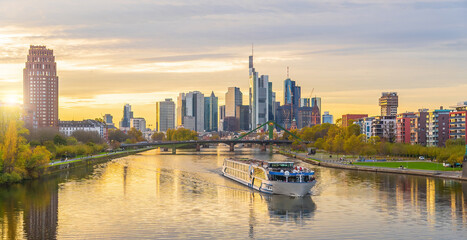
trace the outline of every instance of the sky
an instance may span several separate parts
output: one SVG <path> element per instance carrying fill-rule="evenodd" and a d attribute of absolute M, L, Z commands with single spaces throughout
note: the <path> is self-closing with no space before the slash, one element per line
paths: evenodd
<path fill-rule="evenodd" d="M 345 113 L 366 113 L 376 116 L 379 112 L 378 99 L 383 91 L 396 91 L 399 95 L 399 112 L 416 111 L 421 108 L 435 109 L 441 106 L 448 107 L 467 99 L 467 0 L 440 1 L 434 0 L 346 0 L 311 1 L 299 0 L 214 1 L 210 0 L 91 0 L 32 1 L 22 0 L 0 0 L 0 101 L 10 103 L 22 103 L 22 72 L 30 45 L 44 45 L 54 50 L 59 78 L 59 119 L 64 120 L 79 120 L 99 117 L 107 113 L 112 114 L 117 125 L 121 118 L 124 103 L 131 104 L 135 117 L 145 117 L 150 128 L 155 127 L 155 103 L 169 97 L 175 100 L 179 92 L 200 91 L 208 95 L 213 90 L 222 105 L 228 87 L 240 86 L 246 105 L 248 101 L 248 59 L 254 43 L 254 63 L 258 73 L 268 75 L 279 101 L 283 102 L 283 82 L 287 75 L 286 68 L 290 67 L 290 77 L 302 86 L 302 97 L 318 96 L 322 98 L 322 110 L 334 115 L 335 120 Z"/>

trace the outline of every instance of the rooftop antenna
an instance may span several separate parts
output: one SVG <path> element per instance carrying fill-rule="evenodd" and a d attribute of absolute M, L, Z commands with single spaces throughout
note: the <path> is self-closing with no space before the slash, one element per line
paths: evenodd
<path fill-rule="evenodd" d="M 287 66 L 287 78 L 289 78 L 289 66 Z"/>

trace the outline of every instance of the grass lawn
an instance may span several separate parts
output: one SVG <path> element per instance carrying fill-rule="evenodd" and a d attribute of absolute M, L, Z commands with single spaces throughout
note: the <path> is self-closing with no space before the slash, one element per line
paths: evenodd
<path fill-rule="evenodd" d="M 402 165 L 404 167 L 408 169 L 428 170 L 443 171 L 460 171 L 463 169 L 461 168 L 442 167 L 444 166 L 440 163 L 426 162 L 355 162 L 352 164 L 357 165 L 379 167 L 398 168 Z"/>

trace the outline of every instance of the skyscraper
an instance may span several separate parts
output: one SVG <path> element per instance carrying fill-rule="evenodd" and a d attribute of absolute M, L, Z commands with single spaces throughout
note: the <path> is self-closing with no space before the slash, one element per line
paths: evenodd
<path fill-rule="evenodd" d="M 290 114 L 288 115 L 284 115 L 284 121 L 287 122 L 292 123 L 294 118 L 296 121 L 298 118 L 298 107 L 300 106 L 301 88 L 301 87 L 296 85 L 296 82 L 292 80 L 288 77 L 284 82 L 284 106 L 288 106 L 290 109 Z"/>
<path fill-rule="evenodd" d="M 51 49 L 47 49 L 46 46 L 32 46 L 31 44 L 23 72 L 23 100 L 25 112 L 24 119 L 26 126 L 30 128 L 51 127 L 58 128 L 59 123 L 58 116 L 58 79 L 55 58 Z"/>
<path fill-rule="evenodd" d="M 398 101 L 398 97 L 397 92 L 383 92 L 381 97 L 379 99 L 379 106 L 381 106 L 381 116 L 396 116 L 397 114 Z"/>
<path fill-rule="evenodd" d="M 163 101 L 157 102 L 156 107 L 156 130 L 159 132 L 165 132 L 169 129 L 174 129 L 175 127 L 175 103 L 169 98 L 168 98 Z"/>
<path fill-rule="evenodd" d="M 180 120 L 181 124 L 178 126 L 184 126 L 185 128 L 199 132 L 204 132 L 204 96 L 200 91 L 195 91 L 184 94 L 182 92 L 179 96 L 178 103 L 182 105 L 177 106 L 177 113 L 178 115 L 177 120 Z"/>
<path fill-rule="evenodd" d="M 268 98 L 269 90 L 268 75 L 262 75 L 258 78 L 258 74 L 253 66 L 253 55 L 249 57 L 249 77 L 250 83 L 249 94 L 250 116 L 250 129 L 254 129 L 259 125 L 264 123 L 268 121 L 269 113 L 269 109 L 268 105 L 269 101 L 269 96 Z"/>
<path fill-rule="evenodd" d="M 242 105 L 243 99 L 243 95 L 239 88 L 235 87 L 229 87 L 227 92 L 225 95 L 225 116 L 236 116 L 236 106 L 238 106 Z"/>
<path fill-rule="evenodd" d="M 123 110 L 123 116 L 121 121 L 120 122 L 120 128 L 128 130 L 130 127 L 130 121 L 133 117 L 133 113 L 131 110 L 131 105 L 127 104 L 125 104 Z"/>
<path fill-rule="evenodd" d="M 218 131 L 218 97 L 215 96 L 213 91 L 210 96 L 211 97 L 205 97 L 204 100 L 204 130 L 207 131 Z"/>
<path fill-rule="evenodd" d="M 290 104 L 294 106 L 295 107 L 299 107 L 300 103 L 301 91 L 301 87 L 296 85 L 296 82 L 292 80 L 288 77 L 284 82 L 284 105 L 288 105 Z"/>

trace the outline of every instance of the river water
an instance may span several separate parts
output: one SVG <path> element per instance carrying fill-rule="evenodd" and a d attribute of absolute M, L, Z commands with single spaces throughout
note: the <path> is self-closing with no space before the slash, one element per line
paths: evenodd
<path fill-rule="evenodd" d="M 467 183 L 432 178 L 331 169 L 302 164 L 315 170 L 318 182 L 311 195 L 303 198 L 260 194 L 220 175 L 223 159 L 233 155 L 268 160 L 286 160 L 284 156 L 262 152 L 252 149 L 236 149 L 236 153 L 229 153 L 226 147 L 204 149 L 200 152 L 178 150 L 177 155 L 154 150 L 118 159 L 88 168 L 76 169 L 43 179 L 0 188 L 0 235 L 2 239 L 199 239 L 291 239 L 295 238 L 314 239 L 464 239 L 467 234 Z"/>

